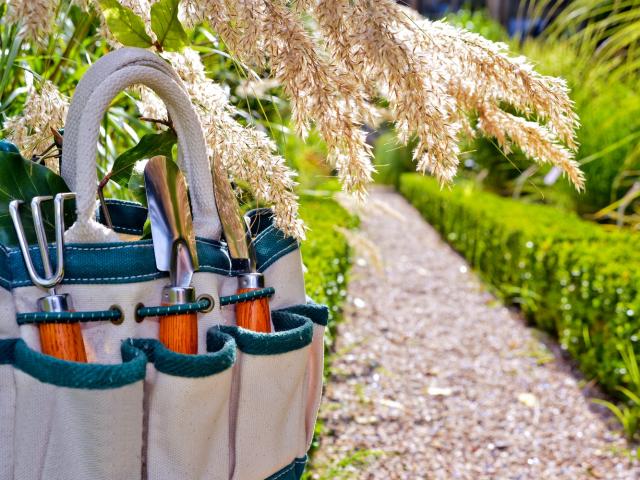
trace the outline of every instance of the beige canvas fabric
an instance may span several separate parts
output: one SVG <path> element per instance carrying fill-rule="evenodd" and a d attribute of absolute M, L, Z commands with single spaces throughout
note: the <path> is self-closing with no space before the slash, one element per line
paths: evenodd
<path fill-rule="evenodd" d="M 13 478 L 13 441 L 14 425 L 15 403 L 15 384 L 13 374 L 13 367 L 9 365 L 0 365 L 0 479 L 5 479 Z M 15 321 L 15 308 L 12 301 L 10 292 L 0 288 L 0 339 L 5 338 L 14 338 L 19 336 L 19 328 Z"/>
<path fill-rule="evenodd" d="M 307 393 L 305 417 L 306 440 L 303 453 L 310 447 L 313 438 L 315 425 L 322 395 L 324 358 L 324 335 L 325 327 L 320 325 L 314 325 L 312 344 L 309 349 L 309 360 L 307 384 Z"/>
<path fill-rule="evenodd" d="M 64 388 L 40 382 L 27 374 L 14 368 L 16 387 L 14 470 L 15 480 L 64 480 L 79 479 L 106 480 L 128 480 L 140 477 L 142 445 L 143 386 L 141 381 L 120 388 L 105 390 L 95 390 Z"/>
<path fill-rule="evenodd" d="M 0 365 L 0 479 L 13 479 L 14 449 L 14 437 L 16 394 L 13 367 L 10 365 Z"/>
<path fill-rule="evenodd" d="M 236 367 L 236 378 L 237 386 L 235 439 L 234 446 L 235 457 L 233 480 L 264 479 L 289 463 L 298 455 L 301 450 L 305 451 L 305 410 L 306 374 L 308 362 L 309 346 L 280 355 L 251 355 L 240 352 Z"/>
<path fill-rule="evenodd" d="M 148 480 L 156 480 L 186 478 L 193 479 L 227 480 L 229 476 L 229 397 L 231 389 L 232 369 L 203 378 L 185 378 L 169 375 L 156 371 L 147 373 L 146 405 L 148 409 L 148 426 L 146 466 Z"/>

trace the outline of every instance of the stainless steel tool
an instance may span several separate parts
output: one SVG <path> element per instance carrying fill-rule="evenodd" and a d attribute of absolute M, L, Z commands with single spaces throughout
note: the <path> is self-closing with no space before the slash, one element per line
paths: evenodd
<path fill-rule="evenodd" d="M 162 290 L 162 305 L 172 305 L 190 303 L 196 300 L 195 290 L 191 283 L 193 273 L 199 267 L 186 182 L 178 167 L 172 160 L 162 156 L 155 156 L 148 161 L 144 171 L 145 184 L 157 270 L 170 272 L 170 284 Z M 159 339 L 169 349 L 180 353 L 193 354 L 197 353 L 197 313 L 161 316 Z"/>
<path fill-rule="evenodd" d="M 19 200 L 10 201 L 9 209 L 27 270 L 32 282 L 37 286 L 48 291 L 49 295 L 39 299 L 37 303 L 39 310 L 43 312 L 60 312 L 73 310 L 71 299 L 68 294 L 58 294 L 54 287 L 62 281 L 64 273 L 64 200 L 75 198 L 75 193 L 59 193 L 54 198 L 50 196 L 37 196 L 32 199 L 31 206 L 33 221 L 44 271 L 44 278 L 37 272 L 30 254 L 28 241 L 20 217 L 20 206 L 23 202 Z M 39 332 L 42 352 L 62 359 L 80 362 L 87 362 L 85 348 L 79 323 L 39 323 Z M 55 231 L 56 245 L 56 271 L 52 269 L 49 254 L 41 203 L 54 200 Z"/>
<path fill-rule="evenodd" d="M 212 163 L 212 173 L 216 203 L 219 215 L 230 256 L 234 259 L 241 260 L 245 267 L 245 271 L 238 276 L 238 294 L 264 288 L 264 276 L 257 271 L 255 250 L 248 217 L 242 217 L 239 205 L 228 178 L 224 169 L 219 161 L 215 160 Z M 266 333 L 271 332 L 271 323 L 268 298 L 264 297 L 238 303 L 236 307 L 236 322 L 238 326 L 255 331 Z"/>

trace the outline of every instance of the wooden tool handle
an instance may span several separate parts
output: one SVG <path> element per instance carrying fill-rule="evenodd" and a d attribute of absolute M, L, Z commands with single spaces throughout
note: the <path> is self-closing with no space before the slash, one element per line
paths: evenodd
<path fill-rule="evenodd" d="M 39 332 L 42 352 L 60 359 L 71 361 L 87 363 L 87 359 L 80 324 L 76 323 L 44 323 L 39 325 Z"/>
<path fill-rule="evenodd" d="M 271 321 L 270 316 L 269 301 L 267 297 L 264 297 L 248 301 L 236 303 L 236 321 L 237 325 L 243 328 L 262 333 L 271 333 Z M 240 294 L 252 291 L 258 289 L 240 289 L 236 292 Z"/>
<path fill-rule="evenodd" d="M 187 354 L 197 354 L 198 344 L 197 313 L 187 313 L 189 314 L 168 315 L 160 318 L 160 326 L 159 339 L 168 349 L 178 353 Z"/>

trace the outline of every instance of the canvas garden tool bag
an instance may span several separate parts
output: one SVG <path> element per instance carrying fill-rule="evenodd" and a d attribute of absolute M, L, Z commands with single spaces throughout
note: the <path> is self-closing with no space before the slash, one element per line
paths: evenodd
<path fill-rule="evenodd" d="M 77 219 L 65 234 L 64 277 L 56 291 L 72 296 L 75 312 L 60 314 L 37 313 L 36 302 L 44 292 L 31 283 L 20 248 L 0 246 L 0 480 L 72 479 L 297 479 L 301 475 L 312 436 L 322 383 L 323 330 L 328 316 L 325 308 L 306 301 L 299 245 L 274 227 L 270 210 L 262 209 L 251 212 L 258 268 L 265 276 L 265 289 L 251 294 L 271 295 L 273 333 L 258 333 L 235 327 L 234 311 L 237 269 L 222 241 L 204 138 L 199 121 L 180 80 L 166 62 L 145 50 L 126 48 L 103 57 L 89 69 L 77 87 L 67 118 L 61 173 L 76 196 Z M 101 119 L 113 98 L 125 88 L 140 83 L 152 88 L 165 102 L 178 135 L 179 164 L 188 181 L 199 264 L 192 283 L 198 294 L 197 301 L 179 307 L 198 314 L 198 355 L 183 355 L 167 350 L 158 340 L 159 316 L 176 312 L 161 304 L 161 291 L 167 283 L 167 274 L 156 269 L 152 240 L 122 241 L 119 234 L 140 235 L 148 212 L 140 204 L 108 200 L 114 230 L 108 229 L 96 215 L 96 151 Z M 88 364 L 65 361 L 41 353 L 37 323 L 42 322 L 80 322 Z M 42 268 L 36 245 L 30 248 L 37 268 Z M 50 245 L 50 259 L 56 258 L 54 245 Z"/>

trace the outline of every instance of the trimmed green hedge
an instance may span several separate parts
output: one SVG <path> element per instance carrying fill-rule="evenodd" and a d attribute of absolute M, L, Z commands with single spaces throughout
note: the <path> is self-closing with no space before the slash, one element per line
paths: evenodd
<path fill-rule="evenodd" d="M 345 237 L 336 231 L 335 227 L 352 228 L 358 226 L 358 219 L 349 213 L 331 198 L 309 195 L 302 195 L 301 200 L 301 207 L 300 214 L 308 227 L 307 238 L 302 244 L 303 261 L 307 269 L 305 276 L 306 290 L 315 302 L 328 305 L 330 309 L 329 327 L 326 340 L 329 347 L 332 342 L 335 329 L 335 324 L 346 296 L 348 274 L 350 267 L 350 249 Z"/>
<path fill-rule="evenodd" d="M 503 299 L 519 305 L 526 316 L 540 327 L 557 335 L 563 348 L 576 358 L 585 374 L 594 377 L 609 390 L 629 381 L 618 349 L 631 341 L 636 351 L 640 353 L 640 270 L 639 235 L 627 232 L 609 232 L 596 224 L 584 221 L 573 214 L 548 206 L 522 203 L 477 190 L 470 184 L 459 185 L 449 189 L 441 189 L 433 179 L 407 173 L 401 177 L 400 191 L 442 235 L 462 254 Z"/>

